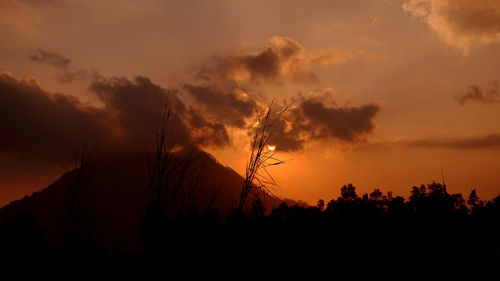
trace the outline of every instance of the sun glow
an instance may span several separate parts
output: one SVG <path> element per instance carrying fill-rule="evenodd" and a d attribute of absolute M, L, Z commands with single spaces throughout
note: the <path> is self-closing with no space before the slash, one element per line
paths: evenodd
<path fill-rule="evenodd" d="M 276 145 L 269 145 L 267 146 L 268 150 L 273 151 L 276 149 Z"/>

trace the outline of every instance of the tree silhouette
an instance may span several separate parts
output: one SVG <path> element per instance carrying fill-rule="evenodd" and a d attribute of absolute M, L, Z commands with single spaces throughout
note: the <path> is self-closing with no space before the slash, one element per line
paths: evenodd
<path fill-rule="evenodd" d="M 325 203 L 323 199 L 319 199 L 316 205 L 316 207 L 322 211 L 324 209 Z"/>
<path fill-rule="evenodd" d="M 264 217 L 266 212 L 266 209 L 264 203 L 258 195 L 257 194 L 252 202 L 249 216 L 254 219 Z"/>
<path fill-rule="evenodd" d="M 467 205 L 471 206 L 470 207 L 470 212 L 474 214 L 475 213 L 476 213 L 484 206 L 484 202 L 483 201 L 479 199 L 476 189 L 472 189 L 472 190 L 467 200 Z"/>
<path fill-rule="evenodd" d="M 39 278 L 38 274 L 43 268 L 44 262 L 47 252 L 47 248 L 45 242 L 45 236 L 38 226 L 34 215 L 26 212 L 15 215 L 0 225 L 0 268 L 2 268 L 2 279 L 9 280 L 34 280 Z"/>

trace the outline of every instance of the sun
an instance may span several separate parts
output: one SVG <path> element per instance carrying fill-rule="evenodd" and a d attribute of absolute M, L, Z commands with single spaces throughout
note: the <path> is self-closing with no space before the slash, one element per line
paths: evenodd
<path fill-rule="evenodd" d="M 273 151 L 276 149 L 276 145 L 269 145 L 267 146 L 268 150 Z"/>

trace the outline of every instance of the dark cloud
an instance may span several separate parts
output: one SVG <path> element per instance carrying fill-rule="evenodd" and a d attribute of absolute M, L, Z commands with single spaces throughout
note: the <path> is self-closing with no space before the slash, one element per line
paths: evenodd
<path fill-rule="evenodd" d="M 94 82 L 90 85 L 89 89 L 96 94 L 99 100 L 103 102 L 107 117 L 115 129 L 115 134 L 128 140 L 127 145 L 139 146 L 145 143 L 150 139 L 154 129 L 160 127 L 160 123 L 162 119 L 162 111 L 167 102 L 174 111 L 181 115 L 186 111 L 185 105 L 174 97 L 174 94 L 163 88 L 153 83 L 147 77 L 136 77 L 133 81 L 126 78 L 116 78 L 106 79 Z M 177 126 L 175 133 L 178 142 L 184 143 L 188 141 L 187 133 L 182 126 Z"/>
<path fill-rule="evenodd" d="M 312 62 L 319 64 L 326 63 L 322 60 L 318 61 L 318 57 L 311 58 L 306 55 L 302 46 L 297 42 L 290 38 L 277 36 L 270 39 L 270 45 L 262 51 L 255 54 L 232 56 L 215 56 L 199 70 L 198 77 L 209 80 L 216 76 L 230 80 L 241 81 L 248 80 L 255 81 L 259 79 L 265 79 L 288 78 L 296 80 L 310 79 L 314 79 L 315 75 L 310 68 Z M 330 59 L 330 64 L 335 62 Z"/>
<path fill-rule="evenodd" d="M 220 90 L 213 87 L 203 86 L 198 86 L 185 83 L 184 88 L 196 101 L 202 105 L 206 112 L 213 116 L 218 120 L 222 120 L 226 124 L 243 129 L 246 125 L 246 120 L 249 118 L 254 117 L 258 110 L 258 103 L 252 98 L 251 98 L 242 91 L 238 89 L 228 93 L 223 92 Z"/>
<path fill-rule="evenodd" d="M 189 123 L 191 126 L 191 135 L 195 142 L 204 145 L 209 145 L 222 146 L 230 143 L 230 138 L 226 126 L 221 122 L 213 122 L 208 120 L 197 111 L 190 106 L 188 117 Z"/>
<path fill-rule="evenodd" d="M 229 143 L 227 130 L 222 123 L 209 120 L 192 107 L 188 107 L 178 97 L 178 91 L 174 89 L 167 89 L 155 84 L 148 78 L 139 76 L 132 81 L 125 78 L 115 78 L 102 80 L 92 83 L 89 89 L 97 94 L 98 98 L 104 103 L 107 112 L 113 116 L 112 121 L 124 127 L 119 132 L 131 142 L 140 145 L 151 139 L 152 130 L 159 127 L 164 106 L 167 104 L 177 120 L 171 124 L 174 141 L 179 144 L 188 145 L 223 145 Z"/>
<path fill-rule="evenodd" d="M 349 142 L 355 142 L 360 140 L 366 135 L 372 132 L 375 126 L 373 120 L 379 109 L 379 105 L 371 104 L 355 107 L 344 107 L 328 104 L 323 99 L 302 97 L 292 103 L 296 106 L 289 107 L 280 118 L 272 117 L 274 134 L 270 141 L 281 150 L 288 151 L 301 150 L 306 142 L 317 140 L 337 139 Z M 201 86 L 186 84 L 183 88 L 201 105 L 206 115 L 210 116 L 212 120 L 220 120 L 224 124 L 230 127 L 248 130 L 248 135 L 252 134 L 251 127 L 264 112 L 266 107 L 242 92 L 238 95 L 234 92 L 226 93 L 213 87 Z M 274 113 L 284 106 L 276 104 L 272 109 Z"/>
<path fill-rule="evenodd" d="M 84 139 L 100 144 L 107 137 L 108 128 L 101 121 L 98 115 L 90 108 L 82 104 L 76 99 L 70 96 L 51 93 L 41 88 L 36 80 L 23 80 L 17 79 L 6 73 L 0 73 L 0 130 L 2 134 L 0 141 L 0 153 L 14 155 L 23 159 L 43 159 L 51 161 L 65 159 L 71 156 L 74 150 L 83 144 Z"/>
<path fill-rule="evenodd" d="M 379 106 L 374 104 L 364 105 L 360 107 L 349 107 L 345 108 L 341 107 L 327 107 L 322 101 L 304 100 L 301 104 L 301 108 L 304 115 L 309 121 L 310 128 L 315 130 L 315 136 L 320 138 L 325 137 L 332 137 L 348 141 L 358 141 L 364 134 L 369 133 L 374 129 L 373 118 L 379 110 Z"/>
<path fill-rule="evenodd" d="M 282 118 L 275 119 L 273 125 L 275 132 L 272 136 L 270 140 L 270 144 L 276 145 L 279 150 L 288 151 L 297 151 L 303 149 L 303 146 L 307 140 L 307 136 L 309 135 L 309 132 L 305 126 L 301 126 L 299 121 L 299 117 L 298 112 L 294 110 L 290 110 L 284 114 Z M 304 136 L 304 132 L 306 133 Z"/>
<path fill-rule="evenodd" d="M 280 150 L 291 151 L 301 150 L 306 142 L 317 140 L 337 139 L 349 142 L 356 142 L 362 140 L 364 136 L 372 132 L 375 127 L 373 120 L 379 110 L 379 106 L 375 104 L 370 104 L 357 107 L 342 107 L 327 103 L 326 99 L 301 97 L 295 100 L 280 118 L 273 117 L 273 127 L 275 131 L 271 139 L 271 143 L 278 146 Z M 250 128 L 265 111 L 267 107 L 239 90 L 228 93 L 224 92 L 213 87 L 201 86 L 186 84 L 183 88 L 201 105 L 206 116 L 213 120 L 219 120 L 228 127 L 248 130 L 248 135 L 253 134 Z M 273 112 L 285 106 L 276 103 L 272 111 Z"/>
<path fill-rule="evenodd" d="M 98 80 L 103 78 L 96 70 L 92 70 L 81 68 L 76 69 L 71 65 L 72 60 L 58 53 L 49 51 L 39 48 L 36 53 L 28 57 L 30 60 L 37 63 L 50 65 L 56 68 L 59 72 L 58 80 L 63 83 L 67 83 L 75 81 L 93 81 Z"/>
<path fill-rule="evenodd" d="M 402 142 L 411 147 L 439 148 L 444 148 L 465 150 L 472 149 L 479 149 L 496 147 L 500 147 L 500 135 L 494 134 L 483 136 L 478 137 L 462 138 L 433 139 L 429 139 L 410 141 Z"/>
<path fill-rule="evenodd" d="M 500 103 L 500 94 L 499 90 L 498 81 L 495 81 L 490 89 L 486 91 L 482 90 L 479 86 L 475 85 L 471 85 L 466 91 L 463 95 L 456 96 L 458 101 L 459 101 L 460 105 L 464 106 L 467 102 L 472 101 L 477 101 L 490 104 L 493 103 Z"/>
<path fill-rule="evenodd" d="M 323 101 L 313 98 L 302 98 L 296 107 L 291 108 L 284 116 L 285 117 L 275 123 L 276 128 L 282 133 L 276 135 L 272 138 L 272 142 L 278 146 L 281 150 L 288 150 L 290 151 L 302 149 L 304 144 L 309 141 L 329 139 L 333 138 L 349 142 L 355 142 L 359 141 L 366 135 L 372 132 L 375 127 L 373 120 L 379 110 L 379 106 L 374 104 L 370 104 L 357 107 L 349 107 L 329 106 Z"/>
<path fill-rule="evenodd" d="M 176 91 L 169 91 L 151 82 L 148 78 L 138 77 L 133 80 L 122 78 L 114 78 L 93 82 L 89 89 L 95 93 L 104 106 L 98 107 L 84 104 L 72 96 L 52 93 L 41 88 L 37 81 L 18 79 L 6 73 L 0 73 L 0 130 L 3 136 L 0 140 L 0 154 L 23 159 L 35 159 L 54 162 L 71 159 L 74 151 L 81 149 L 84 142 L 97 145 L 105 152 L 136 151 L 145 152 L 153 142 L 153 134 L 161 125 L 162 112 L 166 103 L 172 110 L 174 116 L 169 128 L 176 143 L 184 146 L 197 145 L 223 145 L 228 143 L 228 135 L 224 124 L 208 120 L 193 108 L 188 108 L 176 95 Z"/>
<path fill-rule="evenodd" d="M 65 68 L 69 66 L 71 62 L 71 58 L 67 58 L 60 54 L 53 52 L 47 51 L 41 48 L 39 48 L 36 53 L 30 56 L 29 59 L 34 62 L 48 64 L 56 67 L 60 67 Z"/>

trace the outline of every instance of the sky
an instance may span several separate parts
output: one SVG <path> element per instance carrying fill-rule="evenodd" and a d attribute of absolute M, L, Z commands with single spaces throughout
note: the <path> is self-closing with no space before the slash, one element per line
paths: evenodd
<path fill-rule="evenodd" d="M 467 194 L 475 187 L 482 198 L 490 199 L 500 194 L 500 91 L 500 0 L 307 0 L 280 0 L 146 1 L 0 0 L 0 206 L 27 195 L 48 185 L 60 176 L 71 163 L 75 151 L 85 143 L 96 145 L 101 153 L 146 152 L 166 101 L 176 116 L 175 141 L 184 146 L 195 145 L 211 153 L 223 164 L 243 174 L 249 151 L 250 136 L 259 118 L 272 102 L 274 113 L 289 106 L 277 127 L 279 133 L 271 141 L 276 146 L 277 156 L 287 162 L 270 170 L 279 185 L 275 194 L 313 204 L 319 199 L 329 200 L 338 196 L 342 184 L 353 183 L 360 194 L 377 188 L 407 197 L 412 186 L 445 180 L 449 192 Z"/>

